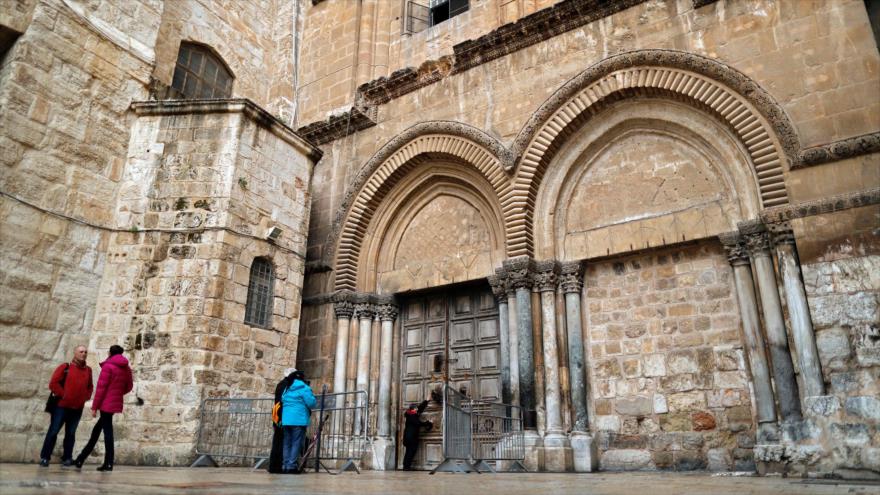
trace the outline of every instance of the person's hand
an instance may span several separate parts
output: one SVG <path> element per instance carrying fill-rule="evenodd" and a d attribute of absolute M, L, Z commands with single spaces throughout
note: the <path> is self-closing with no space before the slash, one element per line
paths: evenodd
<path fill-rule="evenodd" d="M 95 418 L 97 414 L 97 411 L 94 409 L 92 409 L 91 412 L 92 417 Z"/>

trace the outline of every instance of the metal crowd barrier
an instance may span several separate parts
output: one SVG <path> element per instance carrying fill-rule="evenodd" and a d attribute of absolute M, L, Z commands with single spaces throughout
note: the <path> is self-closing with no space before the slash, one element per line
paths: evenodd
<path fill-rule="evenodd" d="M 443 452 L 444 460 L 430 472 L 467 472 L 496 471 L 485 461 L 511 461 L 507 470 L 518 471 L 526 471 L 522 462 L 525 456 L 525 445 L 521 411 L 515 406 L 504 404 L 470 399 L 446 384 L 443 393 Z"/>
<path fill-rule="evenodd" d="M 198 457 L 191 467 L 207 464 L 218 466 L 214 459 L 222 457 L 240 459 L 252 459 L 256 461 L 255 469 L 268 459 L 270 453 L 273 433 L 271 414 L 274 403 L 273 398 L 256 398 L 252 399 L 232 398 L 203 399 L 196 451 Z"/>
<path fill-rule="evenodd" d="M 235 399 L 225 398 L 203 399 L 196 450 L 197 460 L 190 466 L 210 465 L 217 466 L 215 458 L 250 459 L 255 461 L 255 470 L 268 460 L 271 450 L 273 431 L 271 414 L 274 403 L 274 398 Z M 368 442 L 366 433 L 369 420 L 367 393 L 363 391 L 316 395 L 317 405 L 312 411 L 306 437 L 311 442 L 318 442 L 313 446 L 306 446 L 304 463 L 313 462 L 317 472 L 320 466 L 329 471 L 320 461 L 326 460 L 343 462 L 338 472 L 354 469 L 359 472 L 356 462 L 362 458 L 366 451 Z M 315 434 L 320 427 L 321 436 L 317 438 Z"/>

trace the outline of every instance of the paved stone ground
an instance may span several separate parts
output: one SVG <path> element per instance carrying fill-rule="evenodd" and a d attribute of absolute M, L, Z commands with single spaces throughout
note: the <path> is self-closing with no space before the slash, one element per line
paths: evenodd
<path fill-rule="evenodd" d="M 97 473 L 94 465 L 88 465 L 80 472 L 62 469 L 57 465 L 41 468 L 34 464 L 0 464 L 0 494 L 63 494 L 106 493 L 130 495 L 153 494 L 351 494 L 361 495 L 380 494 L 424 495 L 431 494 L 470 495 L 509 495 L 521 493 L 547 495 L 565 494 L 598 495 L 677 495 L 681 494 L 710 495 L 773 495 L 786 494 L 809 495 L 832 494 L 880 494 L 880 483 L 819 480 L 785 479 L 778 477 L 716 476 L 706 473 L 608 473 L 586 474 L 439 474 L 431 476 L 424 472 L 365 472 L 361 475 L 351 472 L 336 476 L 308 474 L 296 476 L 273 475 L 244 468 L 170 468 L 118 466 L 113 473 Z"/>

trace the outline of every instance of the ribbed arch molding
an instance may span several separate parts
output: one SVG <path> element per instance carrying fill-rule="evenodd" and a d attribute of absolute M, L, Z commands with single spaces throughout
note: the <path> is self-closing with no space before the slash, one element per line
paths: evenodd
<path fill-rule="evenodd" d="M 563 102 L 540 124 L 534 126 L 527 145 L 523 146 L 512 187 L 502 199 L 502 210 L 505 216 L 511 218 L 508 234 L 508 256 L 530 255 L 532 251 L 532 230 L 534 202 L 545 169 L 554 154 L 571 134 L 605 106 L 622 98 L 637 96 L 659 96 L 685 101 L 713 114 L 728 126 L 738 137 L 749 157 L 763 208 L 788 204 L 784 180 L 784 161 L 787 155 L 774 135 L 775 129 L 750 101 L 727 86 L 714 79 L 682 68 L 647 65 L 623 68 L 609 72 L 583 85 Z"/>
<path fill-rule="evenodd" d="M 449 134 L 428 133 L 415 136 L 395 149 L 374 167 L 353 196 L 339 229 L 335 266 L 335 290 L 356 290 L 359 254 L 371 219 L 382 200 L 395 184 L 411 170 L 421 164 L 432 159 L 442 159 L 452 161 L 477 170 L 491 185 L 497 197 L 488 199 L 497 203 L 508 193 L 509 185 L 508 177 L 501 159 L 480 143 L 465 136 Z M 330 243 L 335 238 L 331 233 Z"/>

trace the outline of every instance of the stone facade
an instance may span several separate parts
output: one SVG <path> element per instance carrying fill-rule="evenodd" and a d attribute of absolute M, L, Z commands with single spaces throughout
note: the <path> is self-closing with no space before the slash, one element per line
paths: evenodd
<path fill-rule="evenodd" d="M 525 466 L 539 470 L 689 469 L 783 471 L 815 475 L 877 476 L 878 468 L 878 222 L 880 215 L 880 53 L 863 0 L 811 2 L 656 0 L 470 0 L 468 11 L 427 29 L 412 29 L 410 2 L 161 0 L 31 0 L 0 13 L 3 38 L 13 40 L 0 65 L 0 153 L 2 157 L 0 341 L 0 431 L 10 444 L 2 459 L 33 460 L 45 426 L 38 413 L 48 373 L 75 343 L 88 342 L 92 351 L 123 343 L 133 358 L 137 385 L 119 435 L 121 461 L 179 465 L 190 461 L 201 398 L 266 395 L 282 369 L 294 364 L 335 391 L 369 390 L 375 453 L 364 462 L 378 469 L 392 468 L 397 457 L 403 325 L 395 305 L 417 293 L 452 301 L 457 291 L 493 290 L 497 306 L 498 354 L 502 398 L 525 408 Z M 234 74 L 232 99 L 204 101 L 147 101 L 167 95 L 181 41 L 205 44 Z M 275 272 L 270 328 L 244 324 L 250 267 L 256 257 L 271 259 Z M 438 330 L 454 324 L 454 309 L 437 317 Z"/>

